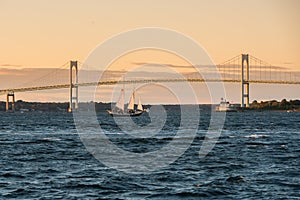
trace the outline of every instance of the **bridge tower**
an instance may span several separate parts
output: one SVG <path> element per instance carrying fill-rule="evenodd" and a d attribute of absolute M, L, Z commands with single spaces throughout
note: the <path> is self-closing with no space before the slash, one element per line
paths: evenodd
<path fill-rule="evenodd" d="M 6 107 L 6 112 L 12 111 L 13 113 L 15 110 L 15 96 L 13 91 L 9 91 L 7 92 Z M 10 103 L 9 100 L 10 102 L 10 97 L 12 97 L 12 100 L 11 105 L 10 107 Z"/>
<path fill-rule="evenodd" d="M 242 54 L 241 72 L 241 106 L 242 108 L 247 107 L 249 107 L 249 55 L 247 54 Z"/>
<path fill-rule="evenodd" d="M 78 68 L 77 61 L 70 61 L 70 96 L 69 107 L 68 112 L 72 112 L 78 109 L 78 76 Z M 75 70 L 75 80 L 73 80 L 73 67 Z M 73 89 L 75 89 L 75 91 L 73 94 Z"/>

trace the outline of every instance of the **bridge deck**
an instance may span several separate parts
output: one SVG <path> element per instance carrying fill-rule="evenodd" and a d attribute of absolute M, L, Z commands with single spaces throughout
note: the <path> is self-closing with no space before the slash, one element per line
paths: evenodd
<path fill-rule="evenodd" d="M 103 85 L 125 84 L 144 83 L 149 83 L 170 82 L 210 82 L 239 83 L 240 81 L 241 80 L 219 79 L 145 79 L 143 80 L 132 80 L 118 81 L 114 80 L 108 81 L 92 82 L 82 83 L 78 83 L 77 86 L 80 87 L 90 86 Z M 12 91 L 16 92 L 39 91 L 44 90 L 58 89 L 69 88 L 71 84 L 59 84 L 61 85 L 40 86 L 33 87 L 15 88 L 1 89 L 0 91 L 0 95 L 2 95 Z M 300 81 L 289 81 L 267 80 L 250 80 L 249 83 L 260 84 L 287 84 L 300 85 Z"/>

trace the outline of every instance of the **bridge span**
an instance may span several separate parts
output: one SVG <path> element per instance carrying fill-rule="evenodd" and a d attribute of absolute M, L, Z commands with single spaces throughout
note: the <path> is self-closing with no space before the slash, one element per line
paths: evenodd
<path fill-rule="evenodd" d="M 70 61 L 69 75 L 70 75 L 69 83 L 65 84 L 58 84 L 42 86 L 22 87 L 14 88 L 0 89 L 0 95 L 7 95 L 6 108 L 8 110 L 14 110 L 14 100 L 15 102 L 14 94 L 18 92 L 22 92 L 37 91 L 59 89 L 69 88 L 70 92 L 69 107 L 69 112 L 78 109 L 78 87 L 98 86 L 105 85 L 125 84 L 148 83 L 178 82 L 212 82 L 235 83 L 240 83 L 241 87 L 241 104 L 240 102 L 241 107 L 249 107 L 249 84 L 283 84 L 300 85 L 300 79 L 292 80 L 287 80 L 266 78 L 262 78 L 261 74 L 267 75 L 266 74 L 272 71 L 270 66 L 266 67 L 263 61 L 256 58 L 252 57 L 247 54 L 242 54 L 231 59 L 227 61 L 220 65 L 217 65 L 218 69 L 222 75 L 221 78 L 188 78 L 190 77 L 182 78 L 162 78 L 150 79 L 128 80 L 110 80 L 95 82 L 90 82 L 78 83 L 78 61 Z M 260 78 L 250 79 L 250 58 L 255 61 L 252 68 L 259 74 Z M 226 74 L 230 74 L 226 70 L 228 68 L 231 74 L 238 74 L 234 78 L 230 77 L 226 77 Z M 275 77 L 270 74 L 269 74 L 268 77 Z M 10 98 L 12 98 L 12 102 L 10 103 Z M 75 75 L 74 72 L 74 67 L 75 69 Z M 73 90 L 74 90 L 75 88 L 75 94 Z"/>

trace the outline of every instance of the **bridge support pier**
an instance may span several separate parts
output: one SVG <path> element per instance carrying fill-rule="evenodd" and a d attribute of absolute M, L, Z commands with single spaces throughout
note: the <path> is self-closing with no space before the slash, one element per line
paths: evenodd
<path fill-rule="evenodd" d="M 68 112 L 72 112 L 77 110 L 78 108 L 78 68 L 77 61 L 70 61 L 70 94 L 69 107 Z M 75 80 L 73 80 L 73 67 L 75 70 Z M 75 91 L 73 94 L 73 89 L 75 89 Z"/>
<path fill-rule="evenodd" d="M 15 96 L 13 91 L 9 91 L 8 93 L 7 91 L 6 106 L 6 112 L 11 112 L 9 111 L 14 112 L 15 110 Z M 10 105 L 10 101 L 9 103 L 10 97 L 12 97 L 12 98 L 11 107 Z"/>
<path fill-rule="evenodd" d="M 249 55 L 247 54 L 242 54 L 241 72 L 241 106 L 242 108 L 247 107 L 249 107 Z"/>

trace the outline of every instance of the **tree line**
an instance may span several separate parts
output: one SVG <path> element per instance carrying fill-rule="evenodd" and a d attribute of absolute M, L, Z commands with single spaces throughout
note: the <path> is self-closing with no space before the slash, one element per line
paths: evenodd
<path fill-rule="evenodd" d="M 271 110 L 299 110 L 300 108 L 300 100 L 292 100 L 288 101 L 285 99 L 283 99 L 280 101 L 273 100 L 269 101 L 263 101 L 259 102 L 255 100 L 255 102 L 254 100 L 250 106 L 250 109 L 254 109 Z"/>

